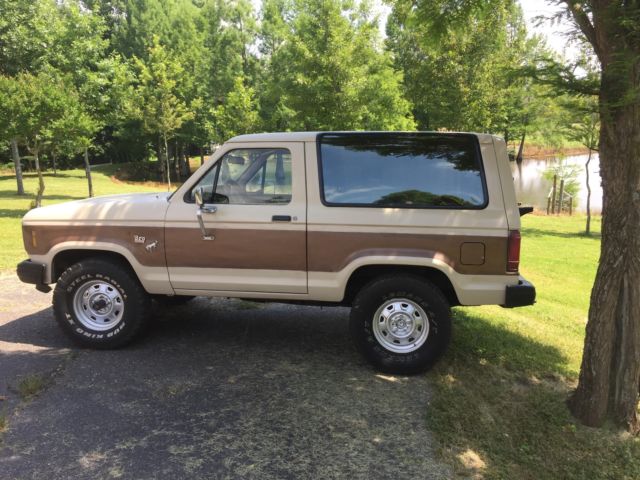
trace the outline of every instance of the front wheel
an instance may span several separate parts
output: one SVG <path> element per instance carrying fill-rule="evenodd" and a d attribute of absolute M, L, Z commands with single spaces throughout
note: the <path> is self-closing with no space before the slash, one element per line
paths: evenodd
<path fill-rule="evenodd" d="M 141 331 L 147 320 L 150 307 L 150 298 L 135 276 L 123 265 L 98 259 L 88 259 L 72 265 L 62 275 L 56 285 L 53 296 L 53 307 L 56 320 L 66 334 L 74 341 L 82 346 L 102 349 L 119 347 L 128 343 Z"/>
<path fill-rule="evenodd" d="M 440 290 L 431 283 L 418 277 L 410 276 L 390 276 L 376 279 L 364 287 L 358 294 L 353 303 L 350 319 L 350 331 L 355 344 L 367 359 L 378 369 L 385 372 L 403 374 L 417 373 L 426 370 L 436 362 L 446 350 L 451 336 L 451 321 L 449 304 Z"/>

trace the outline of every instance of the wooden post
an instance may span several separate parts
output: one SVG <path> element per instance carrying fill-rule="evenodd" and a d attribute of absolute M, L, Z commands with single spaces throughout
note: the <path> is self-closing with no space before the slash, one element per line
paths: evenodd
<path fill-rule="evenodd" d="M 559 203 L 558 212 L 559 214 L 562 213 L 563 204 L 564 198 L 564 180 L 561 180 L 560 184 Z"/>
<path fill-rule="evenodd" d="M 557 175 L 554 175 L 553 181 L 552 194 L 551 212 L 553 215 L 556 211 L 556 199 L 557 179 Z"/>

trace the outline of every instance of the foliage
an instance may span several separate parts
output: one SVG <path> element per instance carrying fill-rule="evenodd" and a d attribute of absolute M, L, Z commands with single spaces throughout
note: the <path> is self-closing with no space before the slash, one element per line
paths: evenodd
<path fill-rule="evenodd" d="M 221 143 L 230 138 L 240 134 L 253 132 L 256 128 L 259 122 L 257 105 L 254 90 L 245 86 L 243 79 L 240 77 L 235 81 L 233 90 L 228 94 L 225 102 L 214 109 L 213 114 L 216 127 L 215 140 Z"/>
<path fill-rule="evenodd" d="M 390 56 L 381 49 L 377 19 L 371 19 L 362 3 L 359 9 L 342 0 L 317 1 L 302 0 L 297 2 L 265 2 L 263 14 L 263 28 L 264 50 L 270 53 L 261 97 L 262 117 L 268 129 L 334 130 L 369 129 L 409 130 L 415 127 L 410 115 L 409 103 L 402 96 L 402 77 L 393 70 Z"/>
<path fill-rule="evenodd" d="M 388 46 L 394 52 L 397 66 L 405 73 L 407 96 L 414 106 L 414 115 L 420 129 L 436 130 L 441 129 L 501 133 L 507 141 L 518 140 L 526 133 L 538 132 L 553 123 L 554 114 L 553 103 L 546 95 L 548 89 L 520 74 L 522 68 L 534 63 L 537 56 L 546 51 L 542 41 L 536 37 L 528 37 L 520 6 L 510 2 L 499 2 L 489 15 L 475 16 L 469 19 L 472 28 L 448 28 L 445 35 L 441 30 L 447 22 L 425 20 L 423 11 L 432 12 L 438 8 L 443 8 L 441 1 L 420 1 L 420 9 L 415 9 L 411 2 L 397 1 L 387 24 Z"/>
<path fill-rule="evenodd" d="M 184 70 L 176 59 L 171 57 L 167 51 L 160 43 L 159 38 L 155 37 L 153 45 L 149 49 L 146 61 L 135 58 L 135 62 L 138 72 L 138 84 L 136 90 L 137 100 L 136 104 L 130 106 L 134 109 L 133 114 L 141 120 L 144 127 L 149 133 L 169 137 L 181 127 L 185 121 L 193 117 L 184 99 L 180 98 L 179 86 Z"/>
<path fill-rule="evenodd" d="M 354 129 L 424 129 L 475 130 L 502 134 L 509 142 L 518 142 L 523 134 L 544 138 L 547 144 L 560 145 L 568 136 L 558 127 L 566 122 L 560 99 L 542 76 L 534 81 L 518 72 L 539 67 L 542 58 L 552 59 L 540 39 L 528 36 L 519 8 L 509 0 L 463 1 L 454 9 L 444 0 L 420 0 L 415 9 L 409 0 L 395 1 L 387 26 L 387 40 L 382 39 L 373 3 L 368 0 L 263 0 L 259 14 L 250 0 L 69 0 L 62 2 L 54 0 L 0 0 L 0 71 L 11 78 L 22 72 L 48 72 L 74 88 L 69 101 L 78 97 L 85 120 L 91 123 L 91 148 L 95 155 L 109 161 L 144 160 L 160 152 L 157 135 L 162 131 L 188 151 L 225 140 L 231 134 L 264 130 Z M 47 151 L 74 161 L 78 150 L 51 140 L 46 146 Z M 469 14 L 473 28 L 453 28 Z M 488 2 L 493 10 L 489 15 L 482 5 Z M 0 141 L 9 140 L 6 127 Z"/>

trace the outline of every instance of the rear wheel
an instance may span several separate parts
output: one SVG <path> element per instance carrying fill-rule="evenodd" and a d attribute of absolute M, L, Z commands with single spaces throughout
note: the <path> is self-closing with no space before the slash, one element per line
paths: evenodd
<path fill-rule="evenodd" d="M 421 372 L 432 366 L 446 350 L 451 336 L 451 324 L 449 304 L 440 290 L 427 280 L 412 276 L 390 276 L 377 279 L 368 284 L 357 294 L 352 307 L 350 321 L 351 334 L 356 345 L 366 358 L 379 370 L 391 373 L 407 374 Z"/>
<path fill-rule="evenodd" d="M 135 276 L 126 266 L 98 259 L 88 259 L 72 265 L 62 275 L 56 285 L 53 296 L 53 306 L 56 320 L 68 336 L 80 345 L 93 348 L 115 348 L 127 344 L 141 331 L 147 320 L 150 307 L 150 298 Z"/>

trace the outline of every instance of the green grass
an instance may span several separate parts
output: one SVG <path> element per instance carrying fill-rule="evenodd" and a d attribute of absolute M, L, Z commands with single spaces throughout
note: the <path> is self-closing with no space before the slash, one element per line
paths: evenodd
<path fill-rule="evenodd" d="M 23 400 L 27 400 L 32 398 L 36 396 L 45 388 L 46 382 L 43 376 L 39 374 L 31 374 L 25 376 L 20 379 L 17 385 L 17 390 L 20 396 Z"/>
<path fill-rule="evenodd" d="M 1 435 L 6 431 L 8 424 L 6 412 L 4 409 L 0 412 L 0 440 L 2 439 Z"/>
<path fill-rule="evenodd" d="M 0 173 L 0 271 L 14 270 L 16 263 L 27 257 L 22 243 L 21 218 L 28 210 L 37 190 L 37 177 L 33 174 L 25 174 L 25 196 L 17 196 L 15 176 L 7 171 Z M 87 182 L 83 170 L 59 171 L 57 177 L 48 171 L 45 175 L 45 183 L 46 187 L 43 201 L 43 205 L 48 205 L 78 199 L 86 198 L 88 194 Z M 95 195 L 162 190 L 162 186 L 149 186 L 141 184 L 136 185 L 114 182 L 104 170 L 94 169 L 92 176 Z"/>
<path fill-rule="evenodd" d="M 450 461 L 458 474 L 494 479 L 640 479 L 640 440 L 610 429 L 590 429 L 577 424 L 569 414 L 565 402 L 576 381 L 579 372 L 590 293 L 596 270 L 600 244 L 599 234 L 589 238 L 581 234 L 584 228 L 584 217 L 550 217 L 529 215 L 523 218 L 523 234 L 521 272 L 537 286 L 538 300 L 535 306 L 516 309 L 504 309 L 497 307 L 455 308 L 454 335 L 450 351 L 432 372 L 436 390 L 426 415 L 427 420 L 441 446 L 443 456 Z M 597 233 L 600 228 L 599 217 L 593 225 Z"/>

